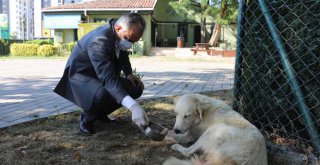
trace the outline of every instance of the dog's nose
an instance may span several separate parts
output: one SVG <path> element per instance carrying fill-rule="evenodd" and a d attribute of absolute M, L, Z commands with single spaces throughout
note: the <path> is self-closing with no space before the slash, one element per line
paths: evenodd
<path fill-rule="evenodd" d="M 181 132 L 179 129 L 174 129 L 174 132 L 177 134 Z"/>

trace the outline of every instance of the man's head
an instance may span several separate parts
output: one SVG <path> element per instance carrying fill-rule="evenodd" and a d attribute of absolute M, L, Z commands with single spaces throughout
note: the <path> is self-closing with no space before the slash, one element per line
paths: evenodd
<path fill-rule="evenodd" d="M 116 22 L 114 26 L 114 28 L 119 40 L 123 42 L 125 40 L 131 43 L 131 44 L 138 41 L 142 36 L 145 29 L 146 24 L 144 18 L 143 20 L 142 16 L 136 13 L 129 13 L 120 17 Z"/>

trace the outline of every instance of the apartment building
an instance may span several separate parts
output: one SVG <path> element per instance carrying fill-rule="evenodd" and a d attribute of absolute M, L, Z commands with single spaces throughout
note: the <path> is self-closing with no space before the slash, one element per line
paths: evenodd
<path fill-rule="evenodd" d="M 33 10 L 33 4 L 34 0 L 0 0 L 1 7 L 0 8 L 0 16 L 1 24 L 0 26 L 1 38 L 7 39 L 11 38 L 15 39 L 19 39 L 23 40 L 32 39 L 34 35 L 33 20 L 34 11 Z"/>

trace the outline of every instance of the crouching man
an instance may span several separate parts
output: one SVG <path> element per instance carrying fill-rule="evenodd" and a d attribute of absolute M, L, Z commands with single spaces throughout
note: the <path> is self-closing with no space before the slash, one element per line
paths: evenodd
<path fill-rule="evenodd" d="M 108 122 L 109 120 L 107 115 L 119 108 L 123 106 L 131 111 L 132 120 L 136 125 L 142 129 L 146 127 L 149 121 L 147 114 L 141 106 L 134 100 L 140 97 L 143 92 L 144 86 L 141 80 L 132 74 L 132 68 L 129 59 L 127 49 L 131 48 L 133 43 L 138 41 L 142 37 L 145 27 L 145 22 L 141 15 L 134 13 L 130 13 L 122 16 L 117 20 L 111 20 L 104 25 L 90 32 L 81 39 L 74 48 L 67 62 L 63 76 L 53 91 L 82 108 L 83 112 L 80 117 L 80 131 L 88 136 L 95 132 L 93 123 L 97 120 L 104 122 Z M 126 77 L 119 77 L 122 70 Z"/>

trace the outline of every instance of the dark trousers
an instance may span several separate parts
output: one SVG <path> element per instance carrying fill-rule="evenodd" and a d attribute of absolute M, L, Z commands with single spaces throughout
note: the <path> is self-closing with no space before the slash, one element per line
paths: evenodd
<path fill-rule="evenodd" d="M 82 114 L 84 118 L 84 120 L 89 121 L 94 121 L 99 117 L 105 117 L 109 114 L 113 112 L 122 106 L 121 104 L 118 104 L 106 90 L 102 85 L 101 86 L 97 91 L 94 98 L 92 106 L 89 110 L 85 110 Z M 133 85 L 129 80 L 124 78 L 120 78 L 120 82 L 129 95 L 130 96 L 134 99 L 138 98 L 142 95 L 143 91 L 142 89 L 139 89 L 133 86 Z"/>

